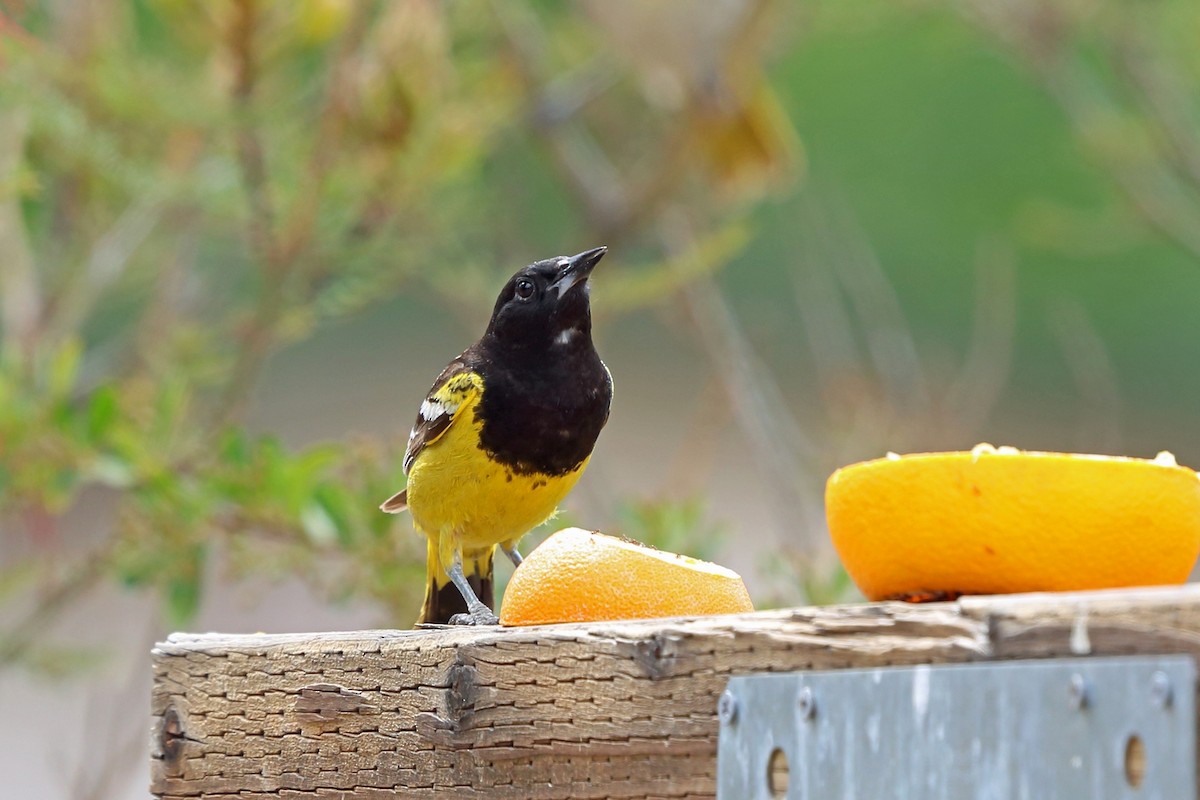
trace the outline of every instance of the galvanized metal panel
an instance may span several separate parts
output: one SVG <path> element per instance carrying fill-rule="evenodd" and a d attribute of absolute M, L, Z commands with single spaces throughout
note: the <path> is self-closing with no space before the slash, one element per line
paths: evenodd
<path fill-rule="evenodd" d="M 733 677 L 719 705 L 718 792 L 719 800 L 765 800 L 782 796 L 794 800 L 917 798 L 924 800 L 1046 800 L 1052 798 L 1110 800 L 1196 800 L 1196 665 L 1189 656 L 1063 659 L 980 664 L 903 667 Z M 768 778 L 772 755 L 778 749 L 777 762 L 786 758 L 786 789 L 774 794 Z"/>

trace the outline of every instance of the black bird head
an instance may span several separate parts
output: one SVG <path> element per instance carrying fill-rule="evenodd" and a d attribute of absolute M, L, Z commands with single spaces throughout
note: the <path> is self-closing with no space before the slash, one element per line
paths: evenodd
<path fill-rule="evenodd" d="M 499 295 L 485 335 L 511 349 L 539 352 L 555 346 L 567 348 L 579 345 L 590 345 L 591 324 L 588 277 L 608 248 L 601 246 L 570 257 L 556 257 L 536 262 L 518 271 L 507 283 Z"/>

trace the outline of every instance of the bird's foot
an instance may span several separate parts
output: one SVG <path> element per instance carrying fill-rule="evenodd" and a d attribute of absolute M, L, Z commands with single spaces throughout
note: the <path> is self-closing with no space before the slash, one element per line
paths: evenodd
<path fill-rule="evenodd" d="M 499 619 L 495 614 L 485 608 L 484 610 L 473 613 L 460 613 L 452 615 L 447 622 L 451 625 L 492 626 L 499 625 Z"/>

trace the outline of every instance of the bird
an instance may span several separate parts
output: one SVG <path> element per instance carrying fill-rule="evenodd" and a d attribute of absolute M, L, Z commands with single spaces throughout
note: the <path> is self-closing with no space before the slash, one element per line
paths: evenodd
<path fill-rule="evenodd" d="M 417 624 L 494 625 L 493 557 L 498 546 L 517 567 L 523 561 L 517 543 L 532 529 L 552 518 L 587 466 L 601 430 L 608 420 L 613 391 L 611 374 L 593 346 L 589 278 L 608 248 L 601 246 L 580 253 L 537 261 L 517 271 L 502 288 L 483 336 L 444 368 L 423 400 L 409 437 L 403 463 L 408 484 L 379 507 L 390 514 L 409 510 L 416 530 L 427 538 L 426 593 Z"/>

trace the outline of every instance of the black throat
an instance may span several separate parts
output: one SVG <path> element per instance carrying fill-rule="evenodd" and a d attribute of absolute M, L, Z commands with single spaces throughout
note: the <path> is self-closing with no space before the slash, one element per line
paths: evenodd
<path fill-rule="evenodd" d="M 587 322 L 538 347 L 520 347 L 486 335 L 468 351 L 474 364 L 469 365 L 483 377 L 483 394 L 474 414 L 482 423 L 481 444 L 492 458 L 519 474 L 563 475 L 576 469 L 589 456 L 608 417 L 612 394 L 611 376 L 593 347 Z"/>

